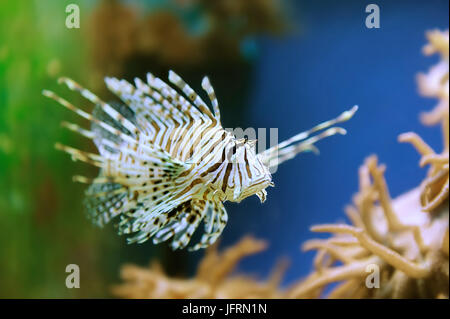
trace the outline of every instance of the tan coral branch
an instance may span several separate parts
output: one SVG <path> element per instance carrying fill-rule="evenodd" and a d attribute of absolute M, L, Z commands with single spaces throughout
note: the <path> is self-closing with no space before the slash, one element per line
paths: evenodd
<path fill-rule="evenodd" d="M 370 264 L 376 263 L 377 259 L 374 255 L 372 257 L 366 260 L 359 261 L 348 264 L 342 266 L 326 269 L 320 274 L 314 273 L 304 281 L 294 287 L 290 293 L 288 294 L 288 298 L 302 298 L 306 295 L 315 290 L 328 284 L 333 282 L 345 280 L 353 278 L 359 278 L 367 275 L 366 271 L 366 267 Z"/>
<path fill-rule="evenodd" d="M 328 242 L 319 240 L 311 240 L 306 242 L 305 242 L 302 247 L 303 252 L 304 251 L 315 250 L 322 249 L 332 257 L 337 260 L 340 260 L 345 263 L 349 263 L 353 261 L 353 259 L 349 256 L 342 253 L 339 249 L 339 247 L 333 245 Z"/>
<path fill-rule="evenodd" d="M 371 156 L 366 160 L 366 164 L 373 178 L 373 182 L 379 196 L 379 200 L 389 225 L 389 230 L 394 231 L 400 230 L 405 228 L 406 226 L 402 224 L 399 220 L 392 207 L 388 188 L 385 180 L 383 174 L 384 169 L 380 169 L 377 165 L 377 156 Z"/>
<path fill-rule="evenodd" d="M 380 244 L 373 240 L 361 229 L 347 225 L 334 225 L 321 225 L 312 227 L 311 230 L 317 232 L 345 233 L 355 236 L 363 247 L 369 250 L 374 254 L 378 256 L 391 265 L 404 272 L 409 276 L 415 278 L 423 278 L 429 276 L 430 272 L 428 265 L 420 265 L 408 260 L 400 255 L 400 254 L 387 247 Z"/>

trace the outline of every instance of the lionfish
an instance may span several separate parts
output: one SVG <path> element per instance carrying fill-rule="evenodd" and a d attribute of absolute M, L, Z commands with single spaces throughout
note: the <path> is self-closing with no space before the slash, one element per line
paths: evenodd
<path fill-rule="evenodd" d="M 219 237 L 228 221 L 228 216 L 223 203 L 227 201 L 238 202 L 252 195 L 257 195 L 262 203 L 266 198 L 266 187 L 273 186 L 270 168 L 304 151 L 318 151 L 313 143 L 328 136 L 347 133 L 343 128 L 330 126 L 350 119 L 357 110 L 357 105 L 334 119 L 318 125 L 260 153 L 256 153 L 255 140 L 237 138 L 230 132 L 222 128 L 218 100 L 207 76 L 202 79 L 202 87 L 209 97 L 213 112 L 185 81 L 174 72 L 169 71 L 169 80 L 173 87 L 151 74 L 147 74 L 147 84 L 136 77 L 135 86 L 124 80 L 105 77 L 106 87 L 121 99 L 121 103 L 107 103 L 69 78 L 60 78 L 58 83 L 64 83 L 70 89 L 76 91 L 96 106 L 91 115 L 50 91 L 44 89 L 43 94 L 91 122 L 90 131 L 75 124 L 63 122 L 63 126 L 92 140 L 98 149 L 99 155 L 82 151 L 56 143 L 56 148 L 69 153 L 74 161 L 79 160 L 101 168 L 99 176 L 93 179 L 81 176 L 74 176 L 74 181 L 90 184 L 86 192 L 85 203 L 89 218 L 97 225 L 101 227 L 113 219 L 118 219 L 116 226 L 120 235 L 127 234 L 129 243 L 143 243 L 152 237 L 155 244 L 172 239 L 171 246 L 173 250 L 184 248 L 188 245 L 194 232 L 203 220 L 205 230 L 198 243 L 188 249 L 195 250 L 209 246 Z"/>

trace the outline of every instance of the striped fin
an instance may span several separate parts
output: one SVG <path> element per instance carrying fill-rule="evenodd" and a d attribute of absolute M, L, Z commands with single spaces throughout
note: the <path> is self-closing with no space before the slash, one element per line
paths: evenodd
<path fill-rule="evenodd" d="M 214 112 L 214 116 L 219 123 L 220 121 L 220 111 L 217 98 L 214 90 L 210 82 L 209 78 L 205 76 L 202 81 L 202 87 L 207 93 L 212 104 Z"/>
<path fill-rule="evenodd" d="M 53 92 L 52 91 L 44 90 L 43 95 L 50 98 L 54 100 L 61 105 L 72 111 L 81 117 L 85 118 L 93 123 L 98 125 L 113 135 L 121 138 L 121 140 L 125 141 L 132 144 L 138 144 L 139 142 L 134 139 L 132 135 L 127 134 L 116 128 L 115 128 L 101 120 L 90 114 L 80 109 L 72 104 L 66 100 L 60 97 Z"/>
<path fill-rule="evenodd" d="M 86 192 L 86 198 L 84 202 L 87 209 L 88 217 L 95 225 L 102 227 L 122 212 L 122 208 L 126 206 L 130 198 L 129 192 L 119 184 L 115 183 L 107 183 L 97 184 L 95 183 L 90 186 Z"/>
<path fill-rule="evenodd" d="M 177 231 L 181 230 L 182 220 L 188 215 L 191 208 L 191 202 L 189 201 L 182 204 L 173 210 L 164 215 L 165 219 L 163 223 L 152 233 L 148 232 L 149 237 L 154 235 L 153 240 L 153 244 L 158 244 L 168 240 L 174 237 Z"/>
<path fill-rule="evenodd" d="M 149 135 L 151 143 L 158 145 L 169 152 L 171 148 L 166 146 L 171 144 L 174 138 L 175 131 L 181 132 L 188 124 L 193 122 L 193 118 L 188 116 L 179 109 L 174 106 L 157 90 L 148 86 L 136 78 L 136 88 L 131 84 L 124 80 L 120 80 L 112 78 L 106 78 L 106 83 L 109 89 L 121 98 L 136 114 L 136 120 L 147 133 Z"/>
<path fill-rule="evenodd" d="M 189 184 L 189 180 L 180 176 L 189 166 L 173 159 L 168 155 L 162 152 L 145 153 L 138 149 L 135 153 L 131 152 L 126 155 L 122 155 L 122 161 L 118 162 L 107 161 L 109 165 L 101 165 L 100 176 L 94 179 L 75 177 L 74 180 L 92 184 L 86 193 L 86 204 L 90 218 L 95 224 L 102 226 L 116 216 L 122 213 L 122 218 L 119 224 L 119 234 L 131 234 L 145 227 L 149 222 L 157 225 L 164 220 L 161 216 L 179 206 L 185 200 L 176 198 Z"/>
<path fill-rule="evenodd" d="M 139 234 L 138 238 L 152 237 L 154 234 L 153 243 L 156 244 L 172 239 L 171 245 L 172 249 L 183 249 L 188 245 L 194 233 L 204 219 L 205 232 L 202 236 L 199 243 L 188 249 L 191 250 L 197 250 L 208 246 L 215 242 L 222 232 L 228 220 L 226 210 L 221 202 L 217 202 L 198 200 L 192 200 L 183 204 L 178 207 L 176 213 L 172 212 L 172 218 L 165 219 L 165 223 L 158 229 L 150 234 L 150 232 L 146 234 Z"/>
<path fill-rule="evenodd" d="M 211 113 L 206 104 L 178 75 L 170 70 L 169 77 L 170 81 L 186 95 L 188 99 L 160 79 L 148 72 L 147 77 L 147 84 L 135 78 L 135 86 L 126 81 L 113 78 L 106 78 L 105 81 L 108 88 L 133 110 L 137 123 L 149 136 L 151 143 L 156 144 L 174 157 L 182 160 L 186 160 L 201 149 L 201 145 L 208 141 L 214 130 L 223 129 L 220 124 L 220 113 L 218 103 L 213 89 L 208 79 L 204 78 L 202 84 L 211 100 L 215 115 Z"/>
<path fill-rule="evenodd" d="M 96 154 L 85 152 L 56 142 L 55 147 L 57 149 L 63 151 L 67 153 L 71 156 L 74 161 L 79 160 L 97 167 L 103 167 L 105 163 L 105 159 L 102 157 Z"/>
<path fill-rule="evenodd" d="M 327 137 L 338 134 L 346 135 L 346 130 L 340 127 L 331 127 L 334 125 L 349 120 L 355 113 L 359 109 L 356 105 L 350 109 L 344 112 L 334 119 L 324 122 L 306 131 L 300 133 L 258 154 L 259 158 L 264 165 L 268 167 L 273 167 L 278 165 L 287 160 L 291 159 L 300 152 L 311 151 L 318 153 L 318 150 L 314 144 L 318 141 Z M 321 131 L 323 131 L 312 137 L 311 134 Z M 295 145 L 294 143 L 301 141 Z"/>
<path fill-rule="evenodd" d="M 178 87 L 200 111 L 204 114 L 209 117 L 210 120 L 215 120 L 215 118 L 211 112 L 206 105 L 206 104 L 190 86 L 177 74 L 174 71 L 170 70 L 169 73 L 169 81 Z"/>
<path fill-rule="evenodd" d="M 93 122 L 91 125 L 91 130 L 95 135 L 93 140 L 98 149 L 100 154 L 105 156 L 110 157 L 114 154 L 118 154 L 120 150 L 128 147 L 129 143 L 125 141 L 121 137 L 114 134 L 107 130 L 97 123 Z M 124 134 L 136 138 L 140 135 L 140 131 L 136 134 L 131 133 L 130 131 L 108 115 L 99 105 L 96 105 L 93 110 L 92 114 L 97 120 L 110 126 Z M 135 126 L 140 128 L 136 121 L 134 113 L 126 106 L 120 103 L 113 102 L 109 104 L 122 116 L 127 118 Z"/>
<path fill-rule="evenodd" d="M 196 200 L 191 200 L 188 207 L 184 209 L 184 212 L 179 217 L 176 223 L 173 224 L 170 229 L 170 233 L 173 233 L 171 247 L 173 250 L 185 248 L 189 243 L 195 231 L 198 227 L 200 223 L 203 219 L 205 215 L 207 210 L 207 206 L 205 202 Z"/>
<path fill-rule="evenodd" d="M 188 250 L 193 251 L 203 248 L 206 248 L 216 242 L 217 239 L 221 234 L 226 225 L 228 220 L 228 216 L 224 206 L 221 202 L 208 202 L 209 207 L 205 219 L 205 232 L 202 236 L 199 243 Z"/>
<path fill-rule="evenodd" d="M 133 123 L 114 108 L 109 104 L 104 102 L 94 94 L 71 79 L 65 77 L 59 78 L 59 83 L 65 83 L 69 89 L 79 92 L 81 95 L 96 105 L 100 106 L 102 110 L 118 123 L 134 134 L 138 134 L 139 132 L 138 128 Z"/>

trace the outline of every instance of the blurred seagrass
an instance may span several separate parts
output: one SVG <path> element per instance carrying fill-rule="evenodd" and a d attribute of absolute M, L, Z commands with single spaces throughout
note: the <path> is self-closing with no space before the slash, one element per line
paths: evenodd
<path fill-rule="evenodd" d="M 65 28 L 65 3 L 57 1 L 0 1 L 0 226 L 0 297 L 91 297 L 104 295 L 105 284 L 113 275 L 103 263 L 114 265 L 115 257 L 108 259 L 117 249 L 117 243 L 107 240 L 108 232 L 100 234 L 86 222 L 82 206 L 82 188 L 75 184 L 67 182 L 75 172 L 72 167 L 66 165 L 62 155 L 54 150 L 54 142 L 58 140 L 78 144 L 81 140 L 60 129 L 60 121 L 68 114 L 59 108 L 54 108 L 41 94 L 42 88 L 55 88 L 55 77 L 64 74 L 70 74 L 78 78 L 86 77 L 90 70 L 81 66 L 86 65 L 86 51 L 79 30 Z M 77 262 L 83 271 L 83 290 L 65 288 L 66 264 Z M 87 10 L 86 1 L 78 1 L 82 11 Z M 104 260 L 99 260 L 98 250 L 104 251 Z"/>

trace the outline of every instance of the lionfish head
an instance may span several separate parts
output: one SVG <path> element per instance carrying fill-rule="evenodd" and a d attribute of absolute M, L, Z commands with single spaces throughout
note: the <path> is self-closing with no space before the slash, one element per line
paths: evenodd
<path fill-rule="evenodd" d="M 267 192 L 264 190 L 269 186 L 274 186 L 271 174 L 268 167 L 264 165 L 260 158 L 256 152 L 256 140 L 238 139 L 236 143 L 237 148 L 235 160 L 242 166 L 243 178 L 241 189 L 235 189 L 235 193 L 234 200 L 238 202 L 252 195 L 256 195 L 260 198 L 261 202 L 265 201 Z"/>

